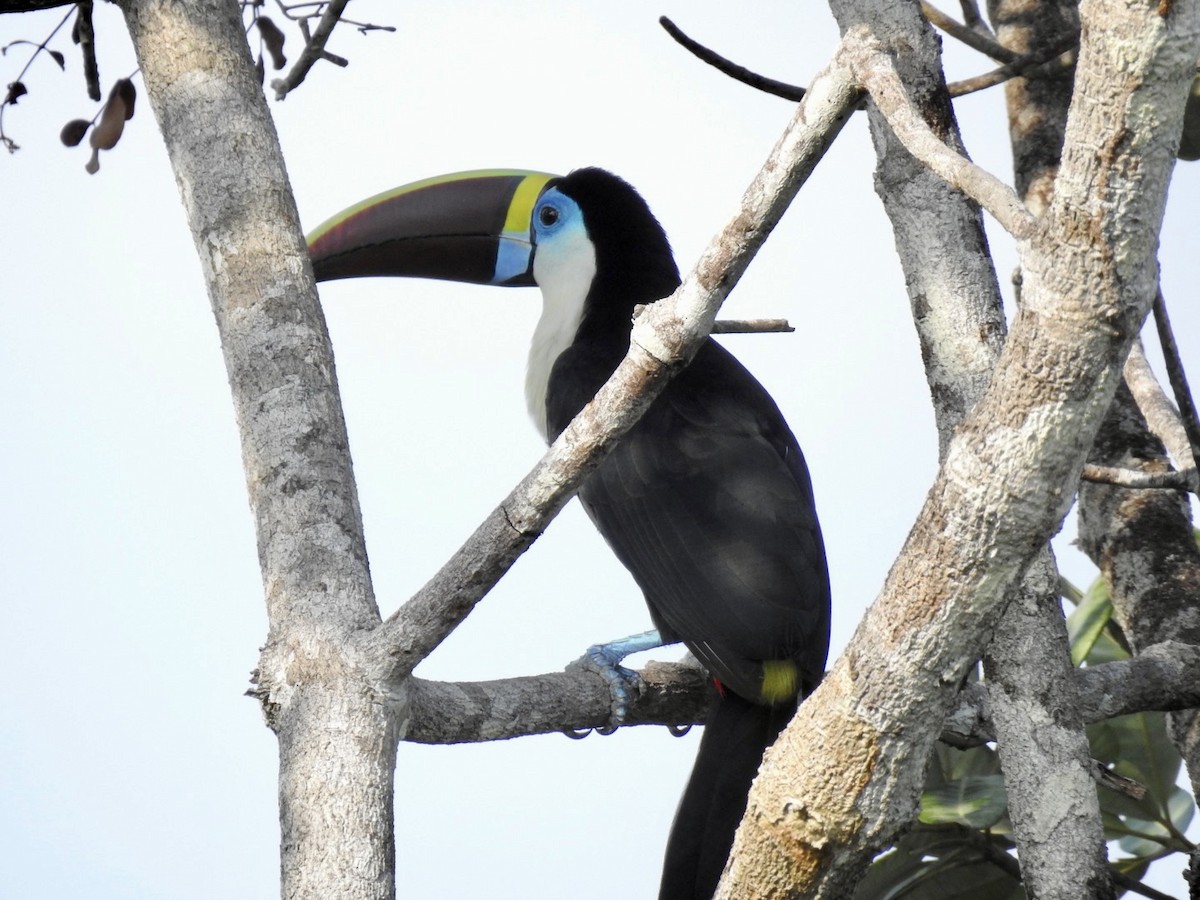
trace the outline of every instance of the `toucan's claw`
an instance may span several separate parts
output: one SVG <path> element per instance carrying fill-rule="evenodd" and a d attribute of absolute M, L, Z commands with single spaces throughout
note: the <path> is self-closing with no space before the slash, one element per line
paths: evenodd
<path fill-rule="evenodd" d="M 666 726 L 671 735 L 675 737 L 681 737 L 689 733 L 692 727 L 692 723 L 688 723 L 684 724 L 680 724 L 668 725 Z"/>
<path fill-rule="evenodd" d="M 565 728 L 567 729 L 562 729 L 562 734 L 573 740 L 582 740 L 591 734 L 593 730 L 592 728 L 577 729 Z"/>
<path fill-rule="evenodd" d="M 602 678 L 608 686 L 611 698 L 611 710 L 610 727 L 614 730 L 625 722 L 630 703 L 643 691 L 643 681 L 636 671 L 623 667 L 619 664 L 630 651 L 627 646 L 626 641 L 593 645 L 572 665 L 596 674 Z"/>

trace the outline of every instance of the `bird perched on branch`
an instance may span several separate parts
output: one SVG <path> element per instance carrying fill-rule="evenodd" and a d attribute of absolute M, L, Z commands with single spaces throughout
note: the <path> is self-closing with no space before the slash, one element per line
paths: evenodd
<path fill-rule="evenodd" d="M 681 640 L 714 677 L 718 694 L 667 844 L 660 899 L 710 898 L 715 890 L 762 755 L 824 672 L 829 635 L 829 582 L 810 480 L 799 445 L 770 395 L 732 355 L 710 337 L 579 490 L 585 511 L 644 593 L 656 631 L 594 649 L 592 657 L 612 674 L 627 653 Z M 539 286 L 544 307 L 530 349 L 525 393 L 533 420 L 550 443 L 603 385 L 627 352 L 634 308 L 670 295 L 681 281 L 667 238 L 641 196 L 629 184 L 602 169 L 585 168 L 562 177 L 528 171 L 481 171 L 432 178 L 370 198 L 329 220 L 308 238 L 317 280 L 377 275 L 437 278 L 503 286 Z M 616 707 L 625 703 L 621 676 L 613 674 Z"/>

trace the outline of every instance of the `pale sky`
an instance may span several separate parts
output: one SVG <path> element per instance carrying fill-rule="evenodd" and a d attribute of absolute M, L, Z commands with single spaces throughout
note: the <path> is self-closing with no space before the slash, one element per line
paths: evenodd
<path fill-rule="evenodd" d="M 23 149 L 0 160 L 3 301 L 0 305 L 0 381 L 4 622 L 0 630 L 0 898 L 258 898 L 278 895 L 276 743 L 245 691 L 267 628 L 237 438 L 215 327 L 170 168 L 144 94 L 120 144 L 89 177 L 85 148 L 62 148 L 57 133 L 67 119 L 92 116 L 74 47 L 63 40 L 68 72 L 41 58 L 26 79 L 30 94 L 5 112 L 4 127 Z M 339 31 L 329 49 L 352 60 L 348 70 L 321 65 L 286 103 L 271 102 L 306 229 L 366 195 L 420 178 L 468 168 L 515 167 L 561 172 L 589 164 L 612 169 L 638 187 L 665 226 L 684 270 L 727 218 L 793 112 L 793 105 L 728 81 L 674 45 L 655 21 L 664 13 L 699 40 L 768 76 L 805 84 L 830 57 L 838 32 L 823 4 L 682 2 L 396 4 L 358 0 L 350 14 L 398 29 L 394 34 Z M 832 576 L 836 654 L 879 589 L 934 475 L 937 436 L 890 229 L 873 189 L 874 153 L 861 114 L 847 128 L 725 307 L 725 316 L 787 316 L 797 333 L 722 338 L 772 392 L 804 447 L 813 475 Z M 321 288 L 336 353 L 377 594 L 385 616 L 416 591 L 541 454 L 522 396 L 526 347 L 540 308 L 538 292 L 399 280 L 354 280 Z M 551 736 L 464 747 L 400 746 L 397 779 L 399 894 L 418 898 L 649 897 L 656 890 L 663 844 L 697 741 L 642 727 L 580 741 Z M 574 503 L 418 674 L 463 681 L 559 670 L 591 644 L 650 627 L 639 592 Z M 1200 182 L 1193 164 L 1177 168 L 1162 249 L 1164 291 L 1194 380 L 1200 380 L 1200 259 L 1191 246 Z M 956 103 L 971 156 L 1007 180 L 1011 165 L 1001 93 L 995 91 Z M 104 90 L 135 67 L 118 10 L 104 3 L 95 8 Z M 63 12 L 0 18 L 0 43 L 45 37 Z M 1065 574 L 1083 587 L 1096 573 L 1070 543 L 1072 521 L 1056 542 Z M 947 41 L 952 79 L 988 70 L 988 61 Z M 1006 296 L 1016 257 L 1000 230 L 988 223 Z M 17 47 L 0 60 L 7 84 L 26 57 Z M 1182 891 L 1182 880 L 1162 866 L 1156 884 Z"/>

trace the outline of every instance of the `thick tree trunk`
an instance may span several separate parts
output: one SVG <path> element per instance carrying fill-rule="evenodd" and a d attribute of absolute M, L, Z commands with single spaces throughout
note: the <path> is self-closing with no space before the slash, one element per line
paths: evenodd
<path fill-rule="evenodd" d="M 354 657 L 356 635 L 378 623 L 330 347 L 277 137 L 250 59 L 237 3 L 232 0 L 181 3 L 164 0 L 127 0 L 123 5 L 147 91 L 172 162 L 217 322 L 238 422 L 271 630 L 260 660 L 257 691 L 268 721 L 279 737 L 283 897 L 382 900 L 394 896 L 393 777 L 395 738 L 390 719 Z"/>

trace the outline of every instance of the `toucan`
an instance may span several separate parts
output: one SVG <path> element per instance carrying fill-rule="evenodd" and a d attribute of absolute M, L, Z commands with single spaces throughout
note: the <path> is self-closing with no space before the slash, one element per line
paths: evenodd
<path fill-rule="evenodd" d="M 763 754 L 824 672 L 829 638 L 829 579 L 810 478 L 799 444 L 767 391 L 726 349 L 708 337 L 688 366 L 676 376 L 578 491 L 586 513 L 643 592 L 656 631 L 602 648 L 601 657 L 615 667 L 629 651 L 681 640 L 712 676 L 716 690 L 692 774 L 679 805 L 665 854 L 659 900 L 712 898 Z M 309 236 L 309 251 L 317 281 L 364 276 L 424 277 L 501 286 L 538 286 L 543 303 L 529 353 L 525 395 L 533 420 L 547 442 L 553 441 L 607 380 L 627 352 L 635 307 L 669 296 L 681 282 L 665 232 L 635 188 L 600 168 L 582 168 L 562 177 L 523 170 L 489 170 L 452 174 L 409 184 L 364 200 L 321 225 Z"/>

